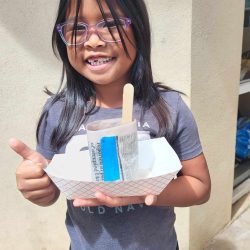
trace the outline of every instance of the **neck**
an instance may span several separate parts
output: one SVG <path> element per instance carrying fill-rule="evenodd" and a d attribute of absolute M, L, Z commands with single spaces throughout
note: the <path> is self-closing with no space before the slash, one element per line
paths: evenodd
<path fill-rule="evenodd" d="M 96 94 L 96 106 L 102 107 L 105 108 L 118 108 L 122 107 L 123 92 L 123 88 L 124 84 L 120 84 L 122 85 L 111 85 L 113 86 L 101 85 L 95 86 Z"/>

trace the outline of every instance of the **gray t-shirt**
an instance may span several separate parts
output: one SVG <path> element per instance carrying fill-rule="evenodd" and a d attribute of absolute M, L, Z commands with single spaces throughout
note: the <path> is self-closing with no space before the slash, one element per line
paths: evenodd
<path fill-rule="evenodd" d="M 111 250 L 127 249 L 170 250 L 175 250 L 177 242 L 176 234 L 174 229 L 175 215 L 173 207 L 161 207 L 153 206 L 149 207 L 144 204 L 137 205 L 133 204 L 126 206 L 111 208 L 105 206 L 89 207 L 82 207 L 78 208 L 74 207 L 72 201 L 68 200 L 67 205 L 66 225 L 71 239 L 71 246 L 72 250 L 94 249 Z M 175 151 L 181 160 L 187 160 L 198 156 L 202 151 L 198 133 L 197 127 L 192 114 L 177 92 L 172 91 L 161 93 L 168 107 L 171 120 L 171 128 L 168 132 L 168 141 Z M 88 148 L 85 128 L 87 123 L 97 120 L 121 117 L 121 109 L 117 109 L 101 108 L 87 119 L 86 124 L 83 124 L 67 144 L 60 148 L 58 152 L 54 152 L 50 148 L 50 137 L 53 130 L 57 126 L 63 103 L 60 100 L 51 107 L 46 121 L 43 121 L 40 134 L 45 133 L 36 150 L 50 160 L 55 153 L 62 153 L 83 150 Z M 157 121 L 149 109 L 145 115 L 143 121 L 138 123 L 138 131 L 148 131 L 153 138 L 156 134 L 158 127 Z M 135 103 L 133 116 L 139 122 L 140 111 L 140 106 Z"/>

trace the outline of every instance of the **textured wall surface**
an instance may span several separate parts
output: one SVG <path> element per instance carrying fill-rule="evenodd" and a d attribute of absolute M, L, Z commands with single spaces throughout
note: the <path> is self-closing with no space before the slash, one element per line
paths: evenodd
<path fill-rule="evenodd" d="M 160 81 L 175 89 L 183 92 L 190 98 L 191 64 L 191 32 L 192 10 L 192 0 L 179 0 L 181 1 L 170 0 L 166 1 L 162 0 L 157 0 L 157 4 L 152 0 L 147 0 L 150 18 L 151 20 L 152 42 L 152 64 L 155 80 L 156 81 Z"/>
<path fill-rule="evenodd" d="M 153 58 L 155 75 L 172 87 L 183 91 L 187 96 L 185 100 L 192 110 L 198 124 L 201 139 L 212 177 L 212 192 L 210 201 L 204 205 L 190 208 L 176 208 L 177 216 L 176 227 L 181 249 L 202 249 L 205 243 L 228 223 L 231 218 L 231 209 L 234 167 L 234 155 L 237 109 L 239 84 L 240 62 L 242 43 L 243 17 L 244 1 L 225 0 L 221 1 L 201 1 L 197 0 L 187 1 L 157 1 L 157 5 L 152 1 L 148 1 L 153 22 Z"/>
<path fill-rule="evenodd" d="M 231 209 L 234 171 L 234 161 L 236 130 L 237 107 L 239 88 L 240 70 L 240 66 L 242 43 L 244 1 L 225 0 L 221 1 L 205 1 L 193 0 L 192 19 L 191 88 L 191 108 L 197 120 L 201 138 L 210 170 L 212 181 L 212 190 L 210 202 L 200 207 L 193 207 L 190 211 L 190 243 L 191 249 L 201 249 L 207 239 L 223 228 L 231 220 Z"/>
<path fill-rule="evenodd" d="M 1 128 L 0 137 L 1 145 L 0 174 L 1 178 L 0 187 L 2 197 L 0 201 L 0 208 L 2 229 L 0 232 L 0 248 L 7 250 L 15 249 L 24 250 L 48 249 L 53 250 L 57 250 L 68 249 L 68 236 L 64 225 L 65 213 L 65 204 L 64 199 L 60 200 L 56 205 L 46 208 L 39 207 L 32 204 L 25 200 L 16 189 L 15 176 L 15 170 L 21 159 L 13 152 L 8 148 L 8 141 L 10 137 L 16 137 L 26 142 L 30 147 L 35 148 L 35 129 L 37 120 L 43 104 L 47 98 L 43 91 L 43 86 L 50 86 L 52 90 L 56 89 L 59 82 L 61 69 L 51 50 L 51 33 L 57 1 L 38 1 L 33 0 L 20 1 L 14 0 L 12 1 L 1 1 L 0 16 L 0 35 L 1 39 L 0 56 L 0 97 L 1 101 L 0 110 L 1 119 L 0 124 Z"/>

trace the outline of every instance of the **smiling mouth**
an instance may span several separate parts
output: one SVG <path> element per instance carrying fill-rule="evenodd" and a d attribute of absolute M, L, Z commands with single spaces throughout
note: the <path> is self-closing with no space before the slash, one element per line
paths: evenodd
<path fill-rule="evenodd" d="M 103 58 L 99 58 L 89 59 L 85 61 L 92 66 L 97 66 L 105 64 L 110 62 L 114 60 L 116 58 L 112 57 L 107 57 Z"/>

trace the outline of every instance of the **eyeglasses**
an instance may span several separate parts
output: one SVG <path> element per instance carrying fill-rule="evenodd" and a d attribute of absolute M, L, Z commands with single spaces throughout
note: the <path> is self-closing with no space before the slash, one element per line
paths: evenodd
<path fill-rule="evenodd" d="M 127 18 L 120 18 L 116 19 L 108 18 L 107 21 L 103 20 L 99 22 L 94 25 L 89 25 L 85 23 L 80 22 L 75 25 L 74 22 L 65 22 L 56 26 L 57 30 L 59 33 L 63 41 L 67 46 L 74 45 L 79 45 L 85 42 L 89 39 L 90 30 L 93 29 L 93 31 L 97 33 L 99 37 L 102 41 L 110 43 L 115 42 L 120 42 L 121 40 L 119 32 L 119 26 L 123 29 L 127 29 L 131 23 L 131 19 Z"/>

